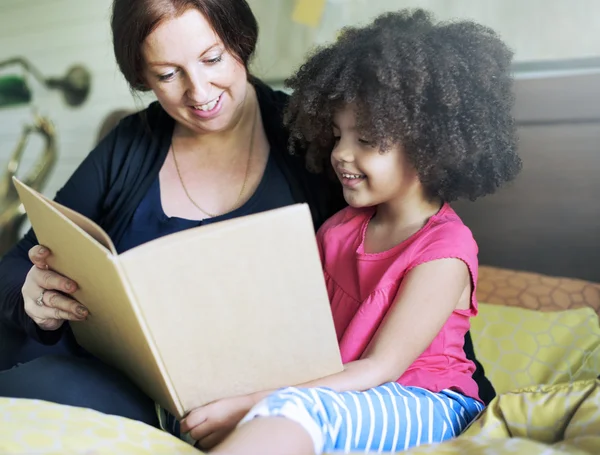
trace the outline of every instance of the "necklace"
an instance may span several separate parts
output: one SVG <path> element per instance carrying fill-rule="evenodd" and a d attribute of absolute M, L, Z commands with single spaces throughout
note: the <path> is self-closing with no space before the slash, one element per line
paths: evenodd
<path fill-rule="evenodd" d="M 189 193 L 183 179 L 178 164 L 174 144 L 171 145 L 175 165 L 180 182 L 186 195 L 189 200 L 198 210 L 212 218 L 229 212 L 237 207 L 243 196 L 246 187 L 249 174 L 250 164 L 254 144 L 255 126 L 256 126 L 257 112 L 255 111 L 253 119 L 249 150 L 247 164 L 244 179 L 237 199 L 230 210 L 227 211 L 220 214 L 215 214 L 208 212 L 199 206 L 193 199 Z"/>

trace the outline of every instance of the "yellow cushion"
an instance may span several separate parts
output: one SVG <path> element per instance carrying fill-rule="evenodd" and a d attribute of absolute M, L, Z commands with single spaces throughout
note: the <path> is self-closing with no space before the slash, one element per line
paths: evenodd
<path fill-rule="evenodd" d="M 463 437 L 473 437 L 499 439 L 515 437 L 531 439 L 541 443 L 552 445 L 564 445 L 570 441 L 577 441 L 581 447 L 593 442 L 590 447 L 596 448 L 589 453 L 600 453 L 600 379 L 530 387 L 499 395 L 488 407 L 485 413 L 478 419 L 463 433 Z"/>
<path fill-rule="evenodd" d="M 123 418 L 107 415 L 91 410 L 66 406 L 35 400 L 0 398 L 0 453 L 14 455 L 44 455 L 85 454 L 104 455 L 125 454 L 132 455 L 161 454 L 184 455 L 199 455 L 198 451 L 189 445 L 161 431 L 142 423 Z"/>
<path fill-rule="evenodd" d="M 600 373 L 600 327 L 598 317 L 592 308 L 582 308 L 556 312 L 542 312 L 521 308 L 479 303 L 480 311 L 478 316 L 472 320 L 472 335 L 477 357 L 485 368 L 486 374 L 493 384 L 497 392 L 501 393 L 533 385 L 550 384 L 596 378 Z"/>
<path fill-rule="evenodd" d="M 523 389 L 498 396 L 478 419 L 459 437 L 441 444 L 420 446 L 406 451 L 403 455 L 435 454 L 440 455 L 464 455 L 487 454 L 501 455 L 516 454 L 539 455 L 579 455 L 600 454 L 600 380 L 587 380 L 566 384 L 546 385 Z"/>

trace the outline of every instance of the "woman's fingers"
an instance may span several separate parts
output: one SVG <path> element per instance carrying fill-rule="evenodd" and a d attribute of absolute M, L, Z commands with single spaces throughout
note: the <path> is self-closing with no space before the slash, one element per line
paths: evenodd
<path fill-rule="evenodd" d="M 88 310 L 69 295 L 77 289 L 77 283 L 39 264 L 45 264 L 45 259 L 50 253 L 42 247 L 33 247 L 29 252 L 29 256 L 35 264 L 28 273 L 22 289 L 25 313 L 43 330 L 57 330 L 65 320 L 76 321 L 81 321 L 86 319 L 88 315 Z M 40 248 L 43 250 L 40 256 Z"/>
<path fill-rule="evenodd" d="M 29 250 L 28 254 L 29 258 L 34 265 L 39 268 L 43 269 L 47 269 L 48 267 L 46 260 L 50 254 L 50 252 L 47 248 L 40 245 L 35 245 Z"/>
<path fill-rule="evenodd" d="M 30 273 L 36 284 L 42 288 L 50 290 L 50 289 L 68 293 L 72 293 L 77 289 L 77 285 L 71 280 L 55 272 L 48 270 L 48 266 L 46 262 L 51 253 L 50 250 L 45 247 L 40 245 L 36 245 L 29 250 L 28 254 L 35 267 L 45 271 L 42 273 Z"/>
<path fill-rule="evenodd" d="M 55 290 L 66 293 L 73 293 L 77 288 L 76 284 L 71 280 L 51 270 L 33 270 L 31 274 L 35 284 L 43 289 L 50 290 Z"/>
<path fill-rule="evenodd" d="M 88 315 L 87 309 L 77 301 L 56 291 L 44 291 L 42 301 L 46 309 L 50 310 L 53 315 L 52 317 L 56 319 L 79 320 L 85 319 Z"/>
<path fill-rule="evenodd" d="M 41 329 L 50 331 L 58 329 L 66 320 L 73 321 L 82 321 L 86 319 L 88 315 L 87 310 L 81 310 L 82 305 L 73 299 L 56 291 L 49 291 L 38 288 L 40 298 L 34 299 L 25 298 L 24 303 L 25 311 Z"/>

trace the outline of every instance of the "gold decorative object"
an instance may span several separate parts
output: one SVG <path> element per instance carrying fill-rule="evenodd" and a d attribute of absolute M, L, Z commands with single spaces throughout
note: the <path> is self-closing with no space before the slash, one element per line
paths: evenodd
<path fill-rule="evenodd" d="M 44 149 L 27 175 L 19 178 L 26 184 L 39 191 L 43 188 L 56 161 L 57 156 L 56 137 L 54 128 L 49 119 L 36 115 L 33 123 L 25 126 L 18 142 L 0 178 L 0 257 L 17 242 L 19 235 L 19 229 L 25 218 L 25 212 L 12 182 L 12 177 L 16 175 L 22 160 L 23 154 L 29 138 L 30 134 L 40 134 L 44 139 Z"/>
<path fill-rule="evenodd" d="M 20 180 L 38 191 L 42 191 L 56 162 L 58 153 L 54 126 L 48 118 L 35 114 L 33 122 L 25 126 L 16 147 L 0 175 L 0 257 L 18 241 L 20 228 L 25 218 L 25 213 L 12 182 L 12 177 L 16 175 L 22 161 L 27 142 L 31 134 L 40 134 L 44 139 L 43 150 L 26 176 L 19 176 Z M 24 75 L 7 74 L 0 77 L 0 108 L 9 108 L 21 105 L 31 105 L 33 97 L 25 75 L 30 75 L 48 90 L 56 90 L 62 93 L 63 99 L 67 105 L 75 107 L 82 105 L 88 97 L 91 84 L 91 76 L 88 70 L 79 64 L 69 68 L 64 76 L 46 78 L 32 64 L 22 57 L 17 57 L 0 62 L 0 68 L 15 64 L 23 68 Z"/>

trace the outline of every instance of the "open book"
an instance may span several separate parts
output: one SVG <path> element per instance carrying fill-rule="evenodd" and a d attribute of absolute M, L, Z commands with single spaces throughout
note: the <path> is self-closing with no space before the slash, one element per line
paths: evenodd
<path fill-rule="evenodd" d="M 199 227 L 157 239 L 118 255 L 108 235 L 91 220 L 41 195 L 18 180 L 13 179 L 39 243 L 51 249 L 52 255 L 48 261 L 50 268 L 76 281 L 80 288 L 73 296 L 91 311 L 87 321 L 70 323 L 81 346 L 105 362 L 121 370 L 149 396 L 180 419 L 194 408 L 219 398 L 297 384 L 341 371 L 342 366 L 309 209 L 301 204 Z"/>

